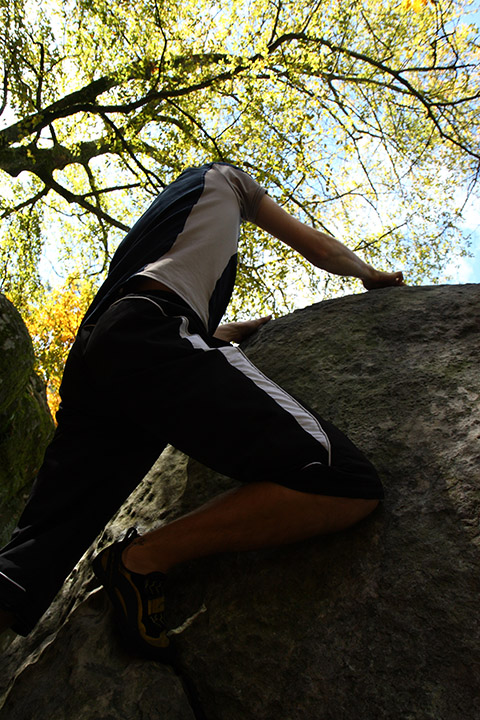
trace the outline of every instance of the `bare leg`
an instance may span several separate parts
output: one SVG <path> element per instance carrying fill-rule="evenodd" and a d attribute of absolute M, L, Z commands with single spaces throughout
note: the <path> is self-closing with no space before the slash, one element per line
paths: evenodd
<path fill-rule="evenodd" d="M 300 492 L 269 482 L 256 482 L 239 488 L 221 495 L 194 511 L 158 529 L 146 534 L 127 547 L 123 554 L 123 561 L 128 569 L 136 573 L 166 572 L 177 564 L 200 557 L 223 552 L 249 550 L 286 544 L 317 535 L 330 533 L 345 529 L 368 515 L 378 504 L 378 500 L 354 499 L 315 495 Z"/>
<path fill-rule="evenodd" d="M 314 495 L 296 491 L 268 482 L 259 482 L 246 485 L 221 495 L 192 512 L 139 538 L 126 548 L 122 557 L 126 567 L 134 572 L 147 573 L 155 571 L 166 572 L 179 563 L 205 556 L 223 552 L 255 549 L 286 544 L 320 534 L 326 534 L 342 530 L 354 524 L 371 513 L 378 504 L 377 500 L 353 499 Z M 13 613 L 0 609 L 0 633 L 10 627 L 14 619 Z"/>

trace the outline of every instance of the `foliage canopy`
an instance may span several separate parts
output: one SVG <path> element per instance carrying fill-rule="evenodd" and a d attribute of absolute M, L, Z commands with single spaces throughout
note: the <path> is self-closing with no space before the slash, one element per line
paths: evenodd
<path fill-rule="evenodd" d="M 36 361 L 36 369 L 45 384 L 47 400 L 52 414 L 55 415 L 60 403 L 59 391 L 65 363 L 70 348 L 74 341 L 82 319 L 94 295 L 94 289 L 91 281 L 80 282 L 74 278 L 67 278 L 63 286 L 59 288 L 54 288 L 46 297 L 42 298 L 42 302 L 32 303 L 24 310 L 24 319 L 33 341 Z"/>
<path fill-rule="evenodd" d="M 324 0 L 231 0 L 226 5 L 209 0 L 139 0 L 135 4 L 123 0 L 0 0 L 0 39 L 3 62 L 3 91 L 0 97 L 0 175 L 4 190 L 0 199 L 0 286 L 21 309 L 45 293 L 45 256 L 60 277 L 75 276 L 79 282 L 100 280 L 119 239 L 163 187 L 186 166 L 220 158 L 250 170 L 273 196 L 304 219 L 333 233 L 380 268 L 405 269 L 409 282 L 435 281 L 443 265 L 467 246 L 459 227 L 462 208 L 458 186 L 474 190 L 479 170 L 479 49 L 477 28 L 468 24 L 469 0 L 353 0 L 348 4 Z M 244 237 L 232 318 L 243 309 L 283 311 L 295 300 L 295 282 L 321 294 L 336 292 L 343 280 L 326 280 L 287 250 L 247 227 Z"/>

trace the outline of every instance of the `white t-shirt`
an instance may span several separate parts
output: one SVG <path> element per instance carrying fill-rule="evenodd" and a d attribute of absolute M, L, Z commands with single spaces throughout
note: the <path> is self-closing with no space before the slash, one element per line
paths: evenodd
<path fill-rule="evenodd" d="M 196 203 L 192 205 L 183 228 L 177 235 L 171 248 L 137 274 L 163 283 L 181 297 L 199 316 L 207 328 L 210 320 L 210 302 L 220 279 L 237 253 L 238 239 L 242 220 L 254 220 L 261 199 L 265 191 L 251 176 L 232 166 L 214 163 L 205 173 L 203 190 Z"/>
<path fill-rule="evenodd" d="M 187 169 L 161 193 L 132 228 L 119 246 L 111 262 L 109 273 L 84 319 L 84 323 L 93 322 L 116 298 L 120 290 L 132 277 L 141 276 L 159 281 L 176 293 L 195 311 L 209 332 L 214 332 L 226 309 L 234 287 L 238 241 L 241 222 L 245 220 L 254 221 L 265 190 L 248 174 L 236 167 L 223 163 L 211 163 L 206 165 Z"/>

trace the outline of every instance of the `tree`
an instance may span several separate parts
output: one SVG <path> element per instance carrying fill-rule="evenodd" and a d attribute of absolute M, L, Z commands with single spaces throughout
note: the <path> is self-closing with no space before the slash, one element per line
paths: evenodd
<path fill-rule="evenodd" d="M 46 289 L 39 266 L 42 256 L 58 253 L 53 266 L 64 276 L 81 266 L 81 278 L 101 279 L 118 240 L 150 201 L 186 165 L 219 158 L 248 168 L 278 200 L 298 212 L 309 222 L 324 227 L 380 266 L 405 267 L 410 281 L 435 280 L 446 262 L 465 249 L 466 241 L 458 227 L 462 208 L 457 186 L 473 192 L 479 173 L 479 51 L 477 30 L 466 23 L 468 3 L 461 0 L 354 0 L 350 3 L 302 0 L 233 0 L 225 6 L 210 0 L 141 0 L 133 5 L 125 0 L 31 0 L 0 0 L 3 88 L 0 110 L 5 124 L 0 133 L 0 167 L 6 192 L 0 201 L 2 228 L 0 256 L 1 286 L 21 308 Z M 239 270 L 238 290 L 230 311 L 233 318 L 247 305 L 253 310 L 285 310 L 291 302 L 283 292 L 299 284 L 324 293 L 334 293 L 343 281 L 320 281 L 319 275 L 299 259 L 287 266 L 282 260 L 293 253 L 249 230 L 245 233 Z"/>
<path fill-rule="evenodd" d="M 77 279 L 68 277 L 63 287 L 56 288 L 40 303 L 31 303 L 24 313 L 24 319 L 33 341 L 36 363 L 36 370 L 45 382 L 48 404 L 54 417 L 60 403 L 59 390 L 65 362 L 70 348 L 74 340 L 84 314 L 93 298 L 94 290 L 91 282 L 80 283 Z"/>

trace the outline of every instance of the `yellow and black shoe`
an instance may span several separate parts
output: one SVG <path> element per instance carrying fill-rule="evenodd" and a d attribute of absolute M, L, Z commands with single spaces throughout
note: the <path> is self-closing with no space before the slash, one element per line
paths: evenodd
<path fill-rule="evenodd" d="M 131 647 L 145 657 L 163 662 L 169 662 L 172 658 L 172 651 L 166 629 L 164 614 L 165 601 L 164 590 L 166 576 L 162 573 L 156 572 L 144 575 L 129 571 L 122 562 L 122 552 L 138 535 L 136 528 L 131 528 L 122 540 L 107 547 L 94 558 L 92 565 L 95 575 L 104 587 L 115 610 L 116 617 L 123 636 Z"/>

